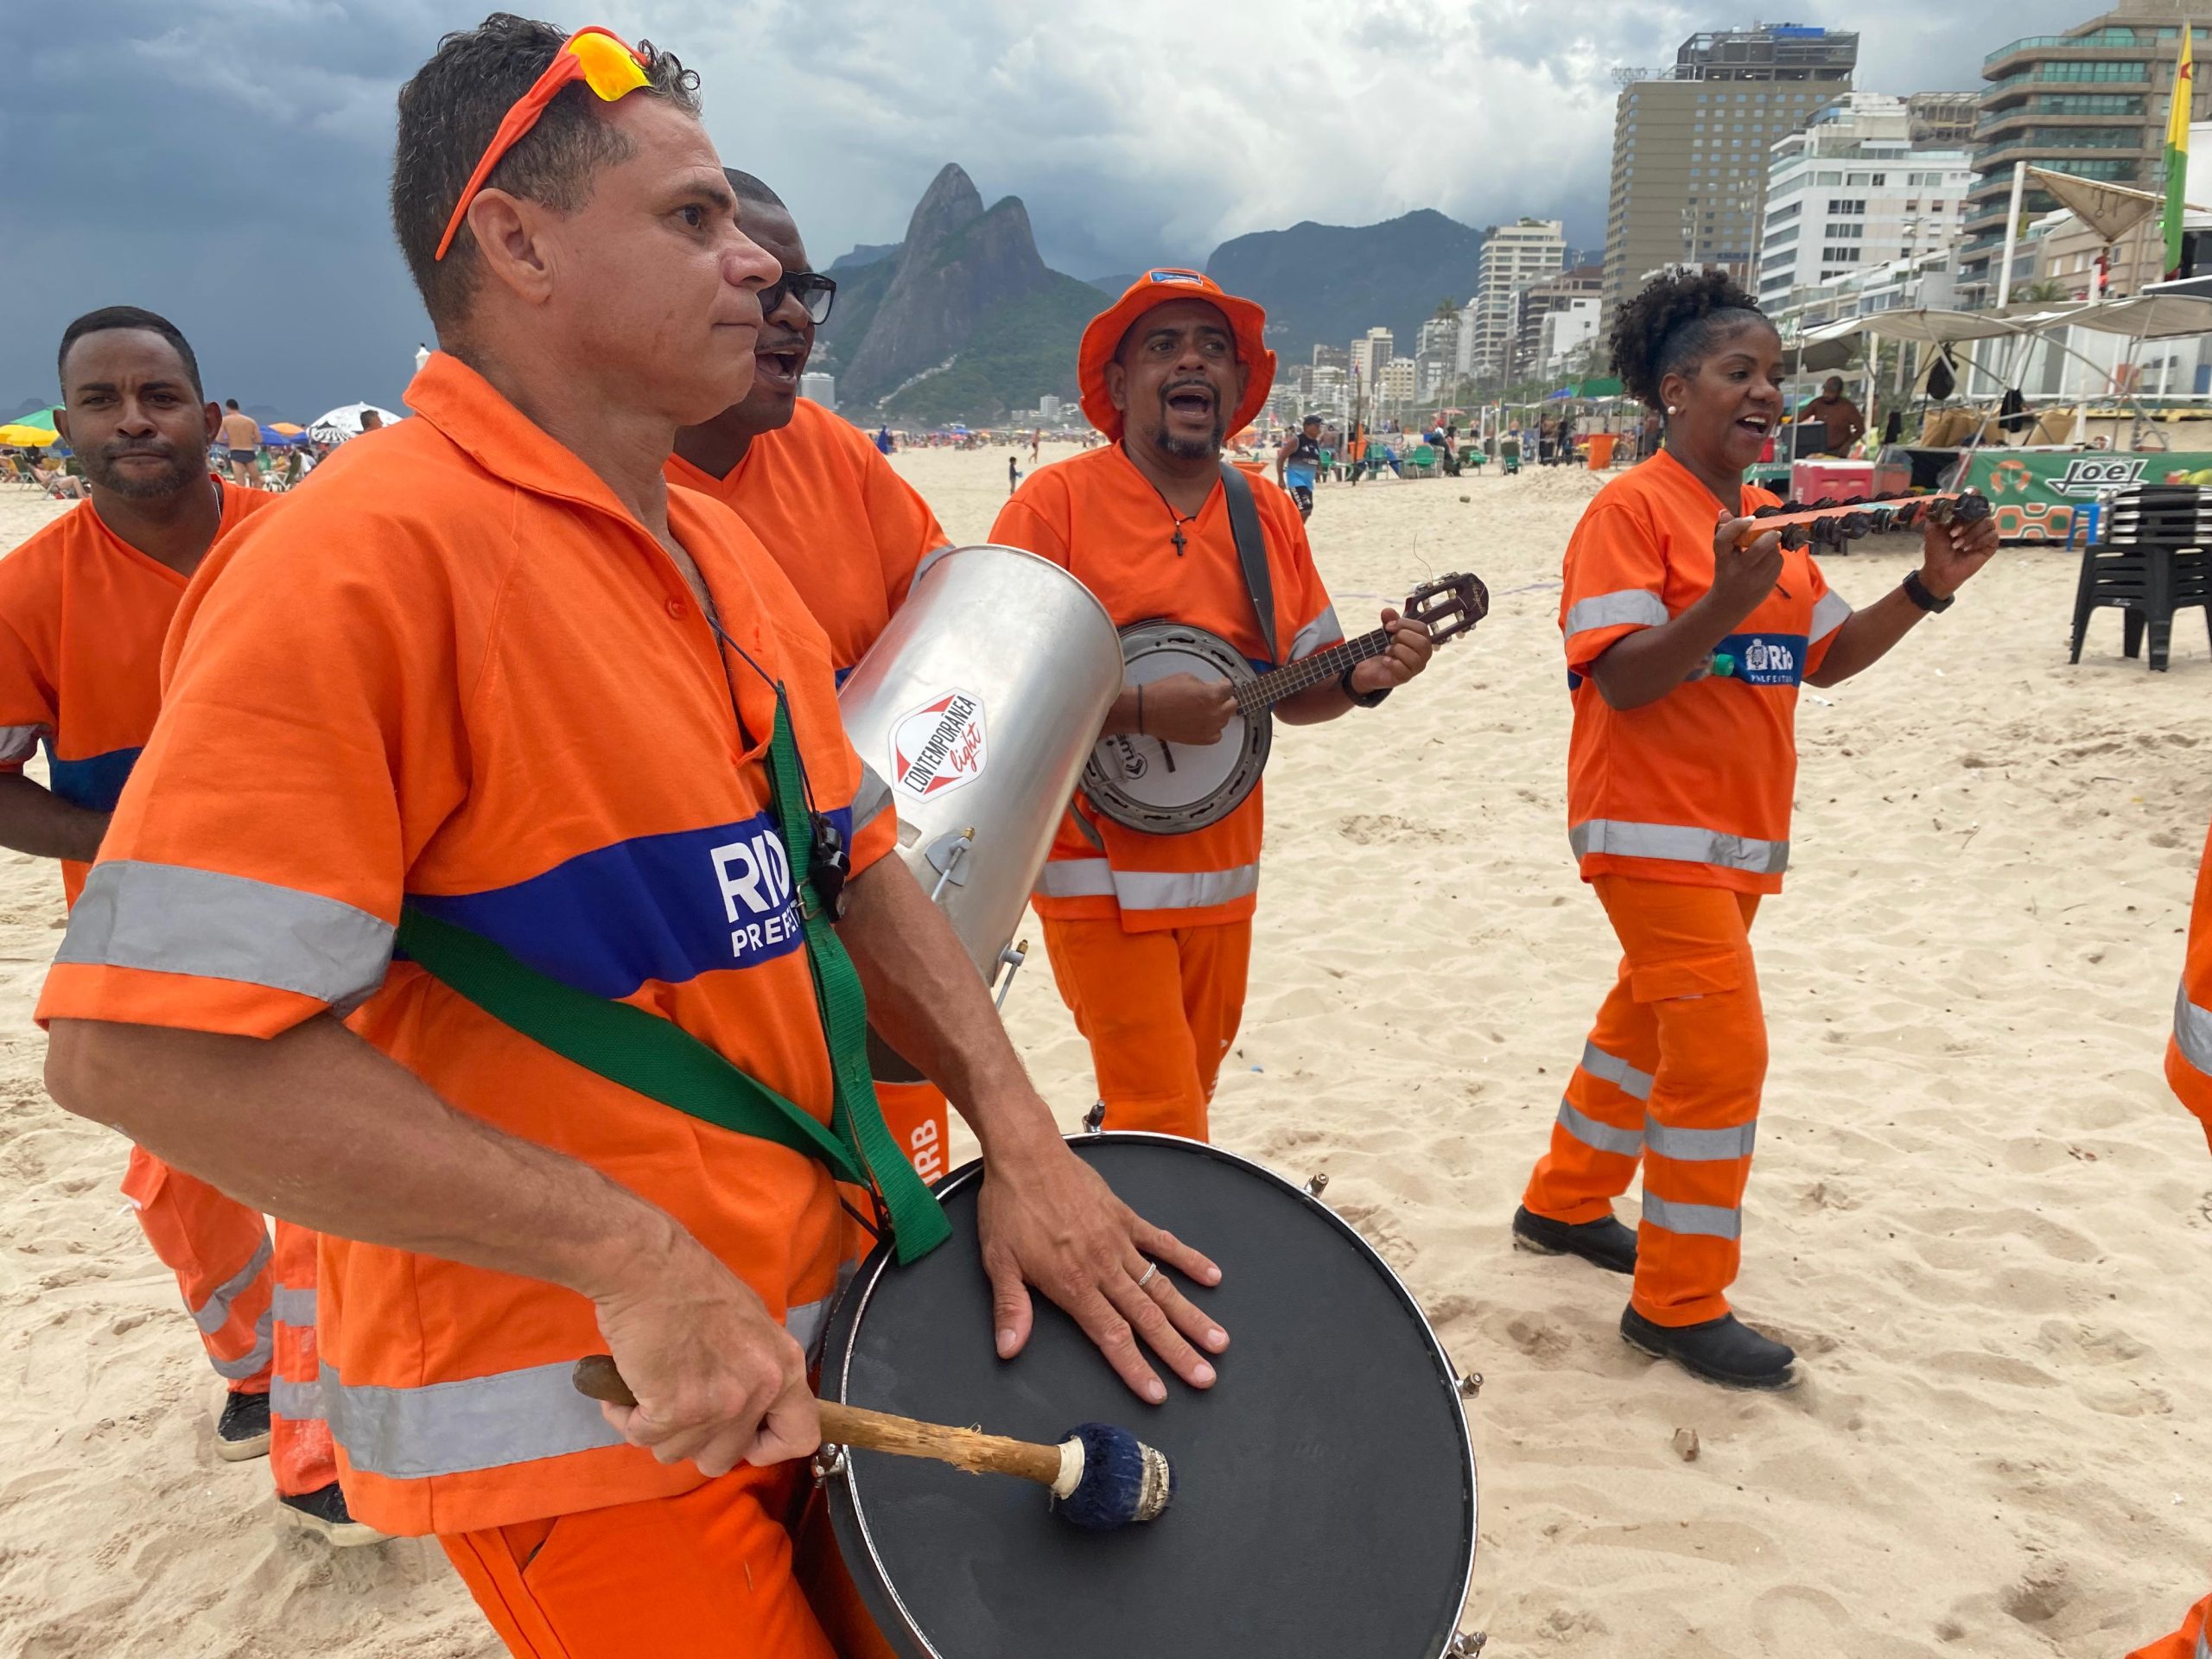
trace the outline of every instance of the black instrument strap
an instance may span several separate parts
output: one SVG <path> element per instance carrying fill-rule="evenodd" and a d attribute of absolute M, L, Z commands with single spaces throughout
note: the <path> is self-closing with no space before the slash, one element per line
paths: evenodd
<path fill-rule="evenodd" d="M 1220 468 L 1229 518 L 1246 588 L 1255 610 L 1261 634 L 1270 662 L 1279 662 L 1272 581 L 1262 528 L 1249 478 L 1233 464 L 1224 461 Z"/>

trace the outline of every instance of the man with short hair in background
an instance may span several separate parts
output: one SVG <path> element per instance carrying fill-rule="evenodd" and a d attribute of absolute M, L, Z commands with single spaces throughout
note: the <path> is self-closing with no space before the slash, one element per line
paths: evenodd
<path fill-rule="evenodd" d="M 186 338 L 163 316 L 120 305 L 85 314 L 64 330 L 56 360 L 63 401 L 54 423 L 83 465 L 88 497 L 0 562 L 0 846 L 60 861 L 65 900 L 74 910 L 121 792 L 156 721 L 163 638 L 193 577 L 216 538 L 278 499 L 210 476 L 207 450 L 221 423 Z M 218 1456 L 232 1462 L 269 1452 L 283 1519 L 336 1543 L 372 1542 L 378 1535 L 353 1521 L 346 1507 L 315 1389 L 315 1237 L 280 1221 L 273 1247 L 264 1214 L 134 1145 L 122 1188 L 157 1256 L 174 1271 L 212 1366 L 228 1385 L 214 1434 Z M 22 770 L 38 746 L 46 749 L 49 782 L 42 788 Z"/>
<path fill-rule="evenodd" d="M 798 391 L 819 327 L 830 315 L 837 284 L 813 267 L 790 209 L 769 186 L 748 173 L 725 168 L 744 233 L 779 264 L 782 275 L 760 293 L 764 322 L 755 347 L 753 383 L 745 398 L 707 423 L 681 429 L 665 469 L 669 481 L 710 495 L 733 508 L 757 535 L 830 639 L 831 665 L 841 685 L 904 602 L 925 558 L 950 541 L 925 499 L 889 465 L 883 445 Z M 924 1179 L 934 1181 L 946 1173 L 946 1099 L 913 1065 L 878 1045 L 878 1094 L 888 1128 Z"/>
<path fill-rule="evenodd" d="M 241 411 L 237 398 L 226 399 L 219 429 L 232 481 L 243 488 L 252 488 L 257 485 L 256 463 L 261 441 L 258 423 Z"/>
<path fill-rule="evenodd" d="M 1845 396 L 1845 384 L 1841 377 L 1832 375 L 1824 382 L 1820 397 L 1808 401 L 1800 410 L 1798 420 L 1818 420 L 1825 429 L 1825 449 L 1833 454 L 1844 455 L 1866 430 L 1865 417 L 1856 404 Z"/>

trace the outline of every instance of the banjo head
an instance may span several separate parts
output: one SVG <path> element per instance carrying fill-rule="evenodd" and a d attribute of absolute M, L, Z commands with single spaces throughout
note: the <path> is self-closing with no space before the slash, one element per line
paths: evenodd
<path fill-rule="evenodd" d="M 1264 712 L 1253 717 L 1232 716 L 1219 741 L 1211 746 L 1190 746 L 1132 733 L 1101 738 L 1082 776 L 1081 791 L 1101 814 L 1125 827 L 1151 834 L 1180 834 L 1205 827 L 1228 816 L 1252 791 L 1266 765 L 1272 741 L 1272 720 Z M 1190 674 L 1204 681 L 1241 684 L 1256 677 L 1248 661 L 1229 642 L 1205 629 L 1172 622 L 1146 622 L 1122 630 L 1125 684 L 1141 686 L 1178 674 Z"/>

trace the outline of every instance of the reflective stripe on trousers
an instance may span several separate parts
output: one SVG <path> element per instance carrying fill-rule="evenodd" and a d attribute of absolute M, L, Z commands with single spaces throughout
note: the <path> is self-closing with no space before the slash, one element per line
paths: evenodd
<path fill-rule="evenodd" d="M 1209 908 L 1255 894 L 1260 873 L 1256 863 L 1211 872 L 1157 872 L 1116 870 L 1103 857 L 1050 861 L 1038 881 L 1038 892 L 1047 898 L 1114 897 L 1124 910 L 1161 911 Z"/>
<path fill-rule="evenodd" d="M 276 1417 L 299 1422 L 319 1421 L 324 1417 L 320 1381 L 287 1377 L 281 1368 L 271 1380 L 270 1395 L 272 1414 Z M 272 1311 L 276 1325 L 296 1332 L 315 1332 L 317 1317 L 317 1298 L 315 1287 L 303 1288 L 279 1284 L 273 1293 Z"/>
<path fill-rule="evenodd" d="M 1741 1209 L 1670 1202 L 1651 1194 L 1647 1182 L 1643 1198 L 1643 1219 L 1651 1225 L 1678 1235 L 1706 1236 L 1733 1241 L 1741 1238 L 1742 1218 Z"/>
<path fill-rule="evenodd" d="M 2212 1077 L 2212 1010 L 2192 1001 L 2185 983 L 2177 994 L 2174 1022 L 2174 1040 L 2183 1058 L 2198 1071 Z"/>
<path fill-rule="evenodd" d="M 1739 836 L 1694 826 L 1645 823 L 1605 819 L 1591 819 L 1570 827 L 1570 845 L 1576 857 L 1605 855 L 1711 865 L 1761 874 L 1779 874 L 1787 868 L 1789 842 Z"/>
<path fill-rule="evenodd" d="M 200 1306 L 188 1309 L 194 1325 L 204 1334 L 211 1334 L 221 1329 L 230 1318 L 232 1302 L 253 1282 L 270 1264 L 273 1252 L 272 1243 L 265 1237 L 244 1268 L 228 1280 L 213 1290 Z M 265 1323 L 257 1322 L 257 1330 L 265 1332 Z"/>
<path fill-rule="evenodd" d="M 575 1391 L 571 1360 L 411 1388 L 346 1383 L 327 1360 L 321 1368 L 320 1402 L 336 1440 L 354 1469 L 392 1479 L 421 1479 L 536 1461 L 620 1444 L 622 1438 L 607 1425 L 596 1402 Z M 785 1326 L 811 1356 L 836 1299 L 835 1295 L 788 1310 Z"/>

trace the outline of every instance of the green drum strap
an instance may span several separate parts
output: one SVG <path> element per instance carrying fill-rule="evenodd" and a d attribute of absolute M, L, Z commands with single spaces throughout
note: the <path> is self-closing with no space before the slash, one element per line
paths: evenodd
<path fill-rule="evenodd" d="M 836 1090 L 834 1126 L 840 1140 L 853 1148 L 887 1213 L 899 1259 L 903 1264 L 918 1259 L 949 1238 L 951 1230 L 938 1201 L 893 1139 L 880 1112 L 868 1058 L 866 1002 L 859 976 L 823 908 L 811 877 L 812 820 L 785 700 L 779 685 L 775 727 L 770 746 L 773 803 L 800 909 L 817 1003 L 828 1045 Z"/>
<path fill-rule="evenodd" d="M 397 938 L 397 947 L 442 982 L 512 1029 L 600 1077 L 719 1128 L 776 1143 L 825 1164 L 839 1179 L 865 1186 L 867 1175 L 848 1147 L 812 1115 L 745 1072 L 672 1022 L 636 1007 L 584 992 L 528 966 L 488 938 L 433 916 L 411 904 L 404 906 Z"/>

